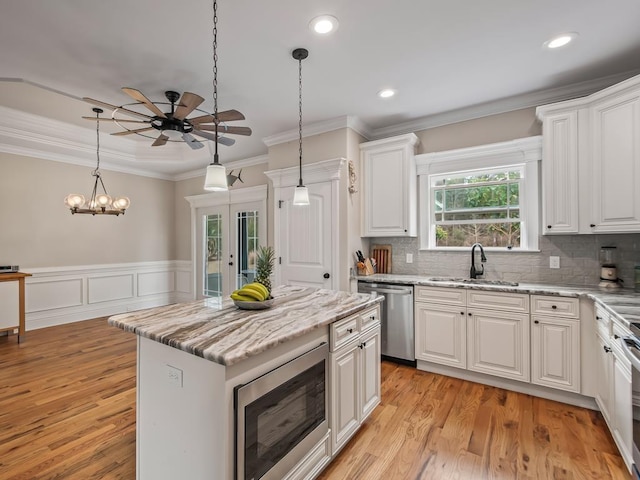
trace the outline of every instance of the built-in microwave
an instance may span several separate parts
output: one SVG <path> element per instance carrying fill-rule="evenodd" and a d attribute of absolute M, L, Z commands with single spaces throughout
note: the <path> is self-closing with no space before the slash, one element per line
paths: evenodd
<path fill-rule="evenodd" d="M 328 434 L 328 393 L 327 389 L 328 367 L 328 343 L 323 344 L 250 382 L 235 388 L 235 423 L 236 429 L 235 480 L 280 480 Z"/>

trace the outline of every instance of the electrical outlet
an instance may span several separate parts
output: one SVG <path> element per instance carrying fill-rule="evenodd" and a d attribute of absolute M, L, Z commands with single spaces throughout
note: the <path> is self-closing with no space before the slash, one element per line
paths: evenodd
<path fill-rule="evenodd" d="M 413 263 L 413 254 L 411 253 L 407 253 L 406 256 L 406 263 L 409 263 L 407 264 Z"/>
<path fill-rule="evenodd" d="M 167 364 L 167 377 L 169 384 L 182 389 L 183 383 L 183 371 L 177 368 Z"/>
<path fill-rule="evenodd" d="M 549 259 L 549 265 L 551 269 L 559 269 L 560 267 L 560 257 L 558 256 L 550 256 Z"/>

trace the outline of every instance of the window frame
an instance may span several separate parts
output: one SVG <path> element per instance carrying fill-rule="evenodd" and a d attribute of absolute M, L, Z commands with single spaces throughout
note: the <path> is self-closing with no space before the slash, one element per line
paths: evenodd
<path fill-rule="evenodd" d="M 416 155 L 416 168 L 419 186 L 419 222 L 420 250 L 463 251 L 470 247 L 451 247 L 437 246 L 435 237 L 436 225 L 433 205 L 434 197 L 431 186 L 433 177 L 478 171 L 487 171 L 498 168 L 521 166 L 524 177 L 521 182 L 520 201 L 521 233 L 520 247 L 509 249 L 505 247 L 485 247 L 489 250 L 498 251 L 527 252 L 538 251 L 538 245 L 540 218 L 540 163 L 542 159 L 542 136 L 535 136 L 510 141 L 448 151 Z"/>

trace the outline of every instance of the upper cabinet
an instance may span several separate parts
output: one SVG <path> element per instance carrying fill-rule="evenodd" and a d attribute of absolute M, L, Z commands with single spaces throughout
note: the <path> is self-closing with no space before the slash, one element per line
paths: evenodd
<path fill-rule="evenodd" d="M 640 232 L 640 125 L 640 75 L 584 98 L 538 107 L 537 114 L 543 123 L 543 160 L 542 164 L 543 184 L 543 233 L 548 234 Z"/>
<path fill-rule="evenodd" d="M 413 133 L 360 144 L 363 179 L 363 204 L 361 231 L 363 237 L 400 237 L 417 235 L 417 182 L 415 162 L 415 150 L 418 139 Z"/>

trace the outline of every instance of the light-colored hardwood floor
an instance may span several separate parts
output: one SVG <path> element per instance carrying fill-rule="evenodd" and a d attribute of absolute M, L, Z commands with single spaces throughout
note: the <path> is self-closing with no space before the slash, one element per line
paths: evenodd
<path fill-rule="evenodd" d="M 383 362 L 383 401 L 361 430 L 321 476 L 321 480 L 505 479 L 631 479 L 599 413 L 486 386 L 418 371 L 414 369 Z M 28 332 L 24 342 L 18 346 L 15 337 L 0 337 L 0 480 L 62 479 L 135 479 L 135 336 L 108 326 L 104 318 Z"/>

